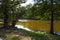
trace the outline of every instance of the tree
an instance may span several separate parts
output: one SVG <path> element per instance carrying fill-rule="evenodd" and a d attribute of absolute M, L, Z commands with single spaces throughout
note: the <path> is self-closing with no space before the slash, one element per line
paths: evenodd
<path fill-rule="evenodd" d="M 51 22 L 50 33 L 53 34 L 54 34 L 53 22 L 53 0 L 51 0 Z"/>
<path fill-rule="evenodd" d="M 50 32 L 51 34 L 54 34 L 54 28 L 53 28 L 53 0 L 50 0 L 48 2 L 51 1 L 51 3 L 47 3 L 47 1 L 46 0 L 45 1 L 42 0 L 42 4 L 43 6 L 40 7 L 41 8 L 41 7 L 44 7 L 42 9 L 40 9 L 42 12 L 39 13 L 43 13 L 41 14 L 42 17 L 41 18 L 43 18 L 43 21 L 45 16 L 44 14 L 45 14 L 45 12 L 48 12 L 46 10 L 49 10 L 51 13 L 50 14 L 52 15 L 50 17 L 51 17 L 51 27 L 50 27 Z M 51 7 L 49 8 L 49 6 Z M 48 18 L 49 16 L 47 17 Z M 39 2 L 39 0 L 38 1 Z M 44 2 L 46 2 L 44 3 Z M 50 4 L 52 4 L 50 5 Z M 46 3 L 46 4 L 45 4 Z M 46 5 L 47 5 L 47 6 Z M 47 8 L 46 8 L 47 7 Z M 46 15 L 47 16 L 47 15 Z"/>
<path fill-rule="evenodd" d="M 4 28 L 7 28 L 8 26 L 8 15 L 10 8 L 10 0 L 3 0 L 2 6 L 3 4 L 3 9 L 4 21 Z"/>
<path fill-rule="evenodd" d="M 14 3 L 14 0 L 13 0 L 13 4 L 16 4 L 12 6 L 13 8 L 12 7 L 13 15 L 12 16 L 13 18 L 12 18 L 12 27 L 15 27 L 16 23 L 18 21 L 19 15 L 20 14 L 20 17 L 21 17 L 21 13 L 19 13 L 22 10 L 20 9 L 20 4 L 23 2 L 23 3 L 27 1 L 25 0 L 22 1 L 22 0 L 17 0 L 17 4 L 16 3 Z M 18 6 L 18 9 L 17 6 Z M 16 1 L 15 1 L 16 2 Z M 23 13 L 22 14 L 23 14 Z"/>
<path fill-rule="evenodd" d="M 50 1 L 46 0 L 33 0 L 36 2 L 35 5 L 36 6 L 33 6 L 31 11 L 34 13 L 35 17 L 37 16 L 35 15 L 38 15 L 40 19 L 41 21 L 41 19 L 46 20 L 50 20 L 51 21 L 50 32 L 52 34 L 54 34 L 54 30 L 53 21 L 55 20 L 59 20 L 60 18 L 59 19 L 60 15 L 59 17 L 60 13 L 59 15 L 60 11 L 59 13 L 60 9 L 59 6 L 60 8 L 59 4 L 60 6 L 59 0 L 48 0 Z"/>
<path fill-rule="evenodd" d="M 38 2 L 34 4 L 35 5 L 30 8 L 32 16 L 31 14 L 31 16 L 38 19 L 43 20 L 47 20 L 49 18 L 45 18 L 48 16 L 46 15 L 45 14 L 50 10 L 48 9 L 49 7 L 47 3 L 47 1 L 41 0 L 35 0 Z M 49 13 L 48 14 L 49 16 Z"/>
<path fill-rule="evenodd" d="M 12 17 L 13 17 L 12 23 L 12 27 L 15 27 L 17 20 L 18 22 L 19 16 L 21 17 L 21 13 L 22 14 L 24 14 L 19 12 L 21 11 L 20 6 L 21 3 L 25 3 L 27 1 L 25 0 L 17 0 L 15 4 L 15 5 L 11 6 L 15 8 L 12 8 L 13 13 Z M 13 0 L 13 4 L 14 4 L 14 0 Z M 24 10 L 23 12 L 25 13 Z M 18 9 L 17 7 L 18 5 Z M 16 3 L 17 3 L 18 4 L 16 4 Z M 15 15 L 14 16 L 14 14 L 15 14 Z M 20 14 L 20 15 L 19 15 L 19 14 Z"/>
<path fill-rule="evenodd" d="M 17 5 L 21 5 L 19 4 L 23 1 L 20 0 L 2 0 L 2 6 L 4 19 L 4 28 L 8 28 L 9 26 L 9 15 L 12 7 L 13 8 L 14 10 L 13 9 L 13 11 L 16 10 L 16 7 L 15 9 L 14 9 L 14 6 L 15 8 Z M 12 25 L 15 23 L 15 20 L 11 21 L 13 22 Z M 26 0 L 24 0 L 25 3 Z M 13 13 L 13 14 L 14 14 L 15 13 Z"/>

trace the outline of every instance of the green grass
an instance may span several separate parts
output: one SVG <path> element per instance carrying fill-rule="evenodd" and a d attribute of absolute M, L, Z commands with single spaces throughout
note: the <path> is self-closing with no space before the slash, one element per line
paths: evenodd
<path fill-rule="evenodd" d="M 24 30 L 22 30 L 24 33 L 25 34 L 28 36 L 29 36 L 33 39 L 31 40 L 60 40 L 60 36 L 56 35 L 54 35 L 43 33 L 39 32 L 41 33 L 31 32 Z"/>
<path fill-rule="evenodd" d="M 21 32 L 23 37 L 24 36 L 31 37 L 32 40 L 60 40 L 60 36 L 56 35 L 53 35 L 40 32 L 32 32 L 21 29 L 17 29 L 13 31 L 12 29 L 12 31 L 10 30 L 7 31 L 3 30 L 0 31 L 0 37 L 3 37 L 7 39 L 5 40 L 16 40 L 14 39 L 19 40 L 20 40 L 20 35 Z M 17 37 L 12 35 L 15 35 L 14 31 L 18 31 L 18 33 L 17 33 L 19 36 Z"/>
<path fill-rule="evenodd" d="M 3 22 L 0 21 L 0 25 L 3 25 Z"/>
<path fill-rule="evenodd" d="M 13 37 L 7 37 L 6 40 L 20 40 L 20 38 L 15 36 Z"/>

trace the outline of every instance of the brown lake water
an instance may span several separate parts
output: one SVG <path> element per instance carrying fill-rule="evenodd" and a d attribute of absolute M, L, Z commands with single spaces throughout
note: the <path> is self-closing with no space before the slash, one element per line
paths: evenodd
<path fill-rule="evenodd" d="M 50 27 L 51 23 L 50 21 L 46 21 L 34 20 L 28 20 L 25 22 L 21 22 L 23 21 L 17 22 L 17 25 L 22 25 L 30 29 L 40 31 L 38 30 L 42 31 L 46 31 L 49 32 L 50 31 Z M 60 21 L 54 21 L 54 31 L 56 32 L 60 32 Z"/>

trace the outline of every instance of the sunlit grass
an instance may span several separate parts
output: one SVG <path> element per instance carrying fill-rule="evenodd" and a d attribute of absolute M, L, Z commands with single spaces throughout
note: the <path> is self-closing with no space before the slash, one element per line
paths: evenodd
<path fill-rule="evenodd" d="M 0 24 L 3 24 L 3 22 L 0 22 Z"/>
<path fill-rule="evenodd" d="M 3 22 L 0 22 L 0 26 L 3 25 Z"/>

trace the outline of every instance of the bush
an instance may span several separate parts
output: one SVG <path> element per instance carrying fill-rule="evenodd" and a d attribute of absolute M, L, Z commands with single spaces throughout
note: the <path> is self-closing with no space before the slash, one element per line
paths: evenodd
<path fill-rule="evenodd" d="M 0 37 L 6 37 L 5 33 L 4 32 L 0 32 Z"/>

